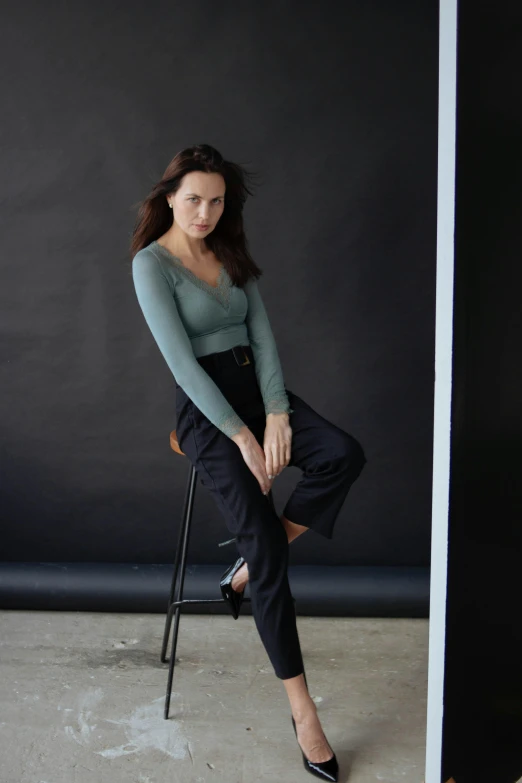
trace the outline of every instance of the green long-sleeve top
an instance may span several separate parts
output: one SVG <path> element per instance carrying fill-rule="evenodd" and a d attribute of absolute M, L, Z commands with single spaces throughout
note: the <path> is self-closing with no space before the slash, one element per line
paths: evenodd
<path fill-rule="evenodd" d="M 203 414 L 218 428 L 230 438 L 246 425 L 236 413 L 214 381 L 196 359 L 208 354 L 227 350 L 237 345 L 250 345 L 253 352 L 256 374 L 266 413 L 292 412 L 285 389 L 282 371 L 273 334 L 256 279 L 250 277 L 243 288 L 234 285 L 225 267 L 221 269 L 216 288 L 203 281 L 182 264 L 181 260 L 155 240 L 135 254 L 132 264 L 132 274 L 137 298 L 146 321 L 159 348 L 177 382 Z"/>

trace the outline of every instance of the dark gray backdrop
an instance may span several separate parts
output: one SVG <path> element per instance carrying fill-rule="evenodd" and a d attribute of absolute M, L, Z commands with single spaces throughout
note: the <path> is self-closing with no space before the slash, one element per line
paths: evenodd
<path fill-rule="evenodd" d="M 262 185 L 246 206 L 246 227 L 252 254 L 265 273 L 259 283 L 278 343 L 286 384 L 322 414 L 362 440 L 369 461 L 339 516 L 333 543 L 310 532 L 291 545 L 292 563 L 428 566 L 430 551 L 436 232 L 438 14 L 436 3 L 345 2 L 332 13 L 319 3 L 157 3 L 148 8 L 137 2 L 103 4 L 99 1 L 67 5 L 28 3 L 2 10 L 2 108 L 2 200 L 1 381 L 2 561 L 171 563 L 189 462 L 169 449 L 169 433 L 175 426 L 175 382 L 148 330 L 135 298 L 127 249 L 138 202 L 161 175 L 170 158 L 183 146 L 205 142 L 216 146 L 224 156 L 262 172 Z M 229 536 L 224 520 L 203 488 L 198 486 L 190 561 L 205 563 L 231 562 L 234 547 L 216 547 Z M 279 510 L 296 482 L 300 471 L 289 467 L 273 486 Z"/>

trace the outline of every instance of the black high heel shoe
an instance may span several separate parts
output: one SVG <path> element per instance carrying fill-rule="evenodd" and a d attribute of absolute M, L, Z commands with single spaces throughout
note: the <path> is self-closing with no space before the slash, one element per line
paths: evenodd
<path fill-rule="evenodd" d="M 313 775 L 325 781 L 338 781 L 338 774 L 339 768 L 335 752 L 331 758 L 324 762 L 312 762 L 306 757 L 297 739 L 297 741 L 302 754 L 304 767 Z M 292 724 L 297 738 L 297 734 L 295 721 L 292 715 Z"/>
<path fill-rule="evenodd" d="M 239 557 L 237 561 L 226 569 L 221 578 L 220 583 L 220 587 L 222 595 L 229 605 L 234 619 L 238 619 L 240 609 L 244 596 L 244 589 L 240 592 L 233 590 L 231 583 L 235 574 L 245 562 L 244 557 Z"/>

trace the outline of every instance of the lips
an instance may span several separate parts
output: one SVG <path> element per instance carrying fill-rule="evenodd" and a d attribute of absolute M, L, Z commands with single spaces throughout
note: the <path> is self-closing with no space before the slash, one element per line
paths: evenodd
<path fill-rule="evenodd" d="M 203 225 L 197 224 L 195 224 L 195 227 L 200 229 L 204 229 L 208 228 L 208 224 Z"/>

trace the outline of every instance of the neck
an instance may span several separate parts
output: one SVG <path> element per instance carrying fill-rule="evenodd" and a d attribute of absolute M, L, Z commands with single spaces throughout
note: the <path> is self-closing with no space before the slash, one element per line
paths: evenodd
<path fill-rule="evenodd" d="M 203 258 L 208 252 L 205 240 L 191 237 L 185 232 L 175 223 L 162 237 L 162 242 L 177 256 L 188 258 L 197 262 L 204 259 Z"/>

